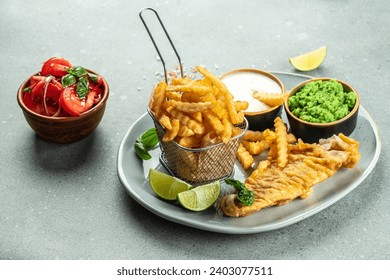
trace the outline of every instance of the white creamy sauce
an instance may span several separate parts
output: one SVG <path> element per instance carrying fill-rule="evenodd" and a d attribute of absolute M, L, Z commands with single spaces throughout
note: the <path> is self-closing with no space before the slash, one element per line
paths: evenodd
<path fill-rule="evenodd" d="M 269 93 L 282 93 L 281 87 L 272 79 L 260 73 L 252 72 L 236 72 L 222 78 L 223 82 L 234 97 L 234 101 L 248 101 L 249 106 L 246 112 L 253 112 L 262 111 L 270 108 L 269 106 L 251 96 L 254 91 L 259 91 Z"/>

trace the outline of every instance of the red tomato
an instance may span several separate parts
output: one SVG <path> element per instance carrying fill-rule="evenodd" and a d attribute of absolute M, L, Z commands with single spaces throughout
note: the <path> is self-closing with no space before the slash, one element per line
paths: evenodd
<path fill-rule="evenodd" d="M 48 85 L 46 96 L 47 99 L 50 99 L 58 103 L 59 101 L 60 96 L 63 89 L 62 84 L 58 82 L 54 79 L 52 79 L 50 83 Z"/>
<path fill-rule="evenodd" d="M 82 99 L 79 99 L 74 86 L 70 86 L 72 87 L 66 87 L 62 92 L 60 98 L 60 104 L 63 109 L 69 114 L 74 116 L 78 116 L 92 107 L 94 103 L 95 93 L 94 91 L 90 91 L 86 97 Z"/>
<path fill-rule="evenodd" d="M 46 100 L 50 99 L 54 102 L 58 103 L 63 87 L 60 83 L 53 79 L 48 85 L 48 86 L 46 94 Z M 33 99 L 42 100 L 44 92 L 44 90 L 45 80 L 42 80 L 35 84 L 35 85 L 31 92 L 32 96 Z"/>
<path fill-rule="evenodd" d="M 52 116 L 58 111 L 59 105 L 59 100 L 62 90 L 62 86 L 57 80 L 53 79 L 47 84 L 46 98 L 44 103 L 43 98 L 44 94 L 45 82 L 46 77 L 38 78 L 43 76 L 32 76 L 30 84 L 34 85 L 30 92 L 25 93 L 23 100 L 26 106 L 35 112 L 39 114 L 45 115 Z M 44 104 L 46 103 L 46 108 Z"/>
<path fill-rule="evenodd" d="M 37 100 L 32 97 L 32 93 L 30 92 L 26 92 L 23 97 L 23 103 L 31 110 L 39 114 L 45 114 L 42 102 Z"/>
<path fill-rule="evenodd" d="M 99 86 L 91 86 L 90 84 L 90 93 L 94 95 L 94 100 L 93 104 L 96 105 L 102 98 L 103 91 L 102 90 Z"/>
<path fill-rule="evenodd" d="M 56 57 L 52 57 L 44 63 L 41 70 L 41 74 L 44 76 L 50 75 L 58 77 L 66 76 L 65 75 L 69 73 L 66 70 L 73 67 L 71 63 L 67 60 L 63 58 Z"/>
<path fill-rule="evenodd" d="M 37 76 L 32 76 L 30 79 L 30 88 L 32 89 L 38 82 L 43 81 L 44 81 L 46 77 L 44 76 L 39 76 L 35 75 Z"/>
<path fill-rule="evenodd" d="M 42 100 L 43 94 L 43 90 L 45 82 L 46 81 L 42 80 L 38 82 L 37 82 L 34 87 L 31 91 L 32 98 L 38 100 Z"/>

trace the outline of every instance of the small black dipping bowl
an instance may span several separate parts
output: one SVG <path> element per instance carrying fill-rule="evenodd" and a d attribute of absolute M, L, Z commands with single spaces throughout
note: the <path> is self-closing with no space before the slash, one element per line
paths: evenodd
<path fill-rule="evenodd" d="M 311 143 L 317 142 L 322 138 L 327 138 L 335 134 L 343 133 L 344 135 L 349 136 L 353 132 L 356 127 L 358 116 L 358 112 L 360 104 L 360 99 L 358 94 L 354 88 L 345 82 L 340 80 L 329 78 L 314 78 L 296 85 L 290 92 L 290 96 L 292 96 L 304 86 L 308 83 L 320 80 L 325 81 L 334 80 L 338 82 L 343 86 L 344 90 L 348 92 L 352 91 L 356 96 L 356 101 L 355 105 L 349 114 L 340 120 L 328 123 L 312 123 L 300 119 L 291 112 L 288 105 L 288 98 L 285 102 L 284 105 L 290 127 L 291 131 L 297 138 L 301 138 L 304 142 Z"/>

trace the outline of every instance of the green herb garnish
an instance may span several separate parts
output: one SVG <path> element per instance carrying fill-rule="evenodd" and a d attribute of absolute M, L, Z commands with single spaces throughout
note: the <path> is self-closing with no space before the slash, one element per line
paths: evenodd
<path fill-rule="evenodd" d="M 29 86 L 25 88 L 24 87 L 23 92 L 31 92 L 31 87 Z"/>
<path fill-rule="evenodd" d="M 148 160 L 151 159 L 151 155 L 147 152 L 152 149 L 158 144 L 158 140 L 157 131 L 155 128 L 151 128 L 140 135 L 136 140 L 134 146 L 136 153 L 140 158 L 144 160 Z"/>
<path fill-rule="evenodd" d="M 245 185 L 241 182 L 237 180 L 233 179 L 225 179 L 224 182 L 232 186 L 236 189 L 237 193 L 237 197 L 240 202 L 246 206 L 249 206 L 253 204 L 254 202 L 254 195 L 253 191 L 247 189 Z"/>
<path fill-rule="evenodd" d="M 71 74 L 66 74 L 68 75 L 63 76 L 61 80 L 61 84 L 62 82 L 63 87 L 67 87 L 76 83 L 77 80 L 75 76 Z"/>
<path fill-rule="evenodd" d="M 78 83 L 77 81 L 76 91 L 80 99 L 84 98 L 88 93 L 89 91 L 89 82 L 87 77 L 83 76 L 84 77 L 80 77 Z"/>
<path fill-rule="evenodd" d="M 68 73 L 72 75 L 77 77 L 81 77 L 87 75 L 88 73 L 86 69 L 80 66 L 75 66 L 75 67 L 68 69 L 67 70 Z"/>
<path fill-rule="evenodd" d="M 88 93 L 89 91 L 89 81 L 88 76 L 94 84 L 96 84 L 98 80 L 97 76 L 93 74 L 89 74 L 86 69 L 80 66 L 75 66 L 75 67 L 68 69 L 67 70 L 68 74 L 62 77 L 61 82 L 64 88 L 65 87 L 66 87 L 76 84 L 76 91 L 80 99 L 84 98 Z"/>
<path fill-rule="evenodd" d="M 91 73 L 88 74 L 93 84 L 97 84 L 98 82 L 98 76 L 93 74 L 89 74 Z"/>

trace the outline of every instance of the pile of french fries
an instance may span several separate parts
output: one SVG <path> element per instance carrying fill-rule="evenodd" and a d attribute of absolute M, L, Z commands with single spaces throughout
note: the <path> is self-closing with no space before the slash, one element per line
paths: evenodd
<path fill-rule="evenodd" d="M 237 151 L 237 157 L 244 169 L 248 169 L 256 162 L 254 157 L 261 154 L 268 149 L 268 157 L 276 158 L 277 160 L 278 166 L 282 168 L 286 166 L 288 161 L 288 152 L 287 147 L 289 143 L 294 143 L 297 141 L 295 136 L 292 134 L 287 132 L 286 126 L 280 117 L 277 117 L 274 121 L 274 130 L 268 129 L 261 132 L 249 130 L 244 134 L 242 142 Z"/>
<path fill-rule="evenodd" d="M 164 82 L 160 82 L 156 87 L 152 95 L 149 106 L 154 116 L 165 131 L 162 141 L 166 142 L 174 140 L 180 145 L 189 148 L 199 148 L 206 147 L 221 142 L 228 143 L 231 138 L 243 132 L 236 125 L 244 122 L 244 112 L 248 107 L 248 102 L 242 101 L 234 101 L 233 97 L 221 80 L 206 69 L 200 66 L 195 67 L 199 73 L 203 75 L 203 79 L 193 80 L 186 78 L 174 78 L 169 85 Z"/>

